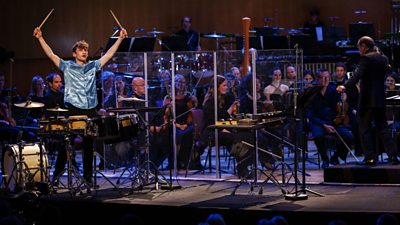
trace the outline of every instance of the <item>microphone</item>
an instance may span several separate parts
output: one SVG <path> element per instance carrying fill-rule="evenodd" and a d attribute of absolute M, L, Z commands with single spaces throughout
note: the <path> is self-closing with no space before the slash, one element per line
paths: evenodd
<path fill-rule="evenodd" d="M 134 33 L 136 33 L 141 32 L 145 30 L 144 28 L 139 28 L 135 30 L 134 29 Z"/>

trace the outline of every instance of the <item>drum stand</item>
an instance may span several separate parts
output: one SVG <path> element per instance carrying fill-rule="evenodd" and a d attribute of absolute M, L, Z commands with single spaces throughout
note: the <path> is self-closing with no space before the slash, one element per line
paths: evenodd
<path fill-rule="evenodd" d="M 23 144 L 24 144 L 22 140 L 19 140 L 17 146 L 18 144 L 18 161 L 14 166 L 12 170 L 8 179 L 5 176 L 5 185 L 6 189 L 10 189 L 9 185 L 10 185 L 11 180 L 15 181 L 16 186 L 14 190 L 15 193 L 21 192 L 25 192 L 26 190 L 26 177 L 29 179 L 33 179 L 33 176 L 31 176 L 28 166 L 24 160 L 22 153 L 23 153 Z M 24 167 L 27 168 L 24 172 Z M 16 172 L 16 173 L 14 177 L 14 172 Z"/>
<path fill-rule="evenodd" d="M 95 144 L 94 144 L 94 148 L 93 155 L 93 169 L 94 167 L 93 176 L 93 185 L 94 189 L 96 192 L 97 193 L 98 186 L 97 185 L 97 174 L 99 174 L 109 183 L 120 193 L 120 191 L 118 187 L 108 178 L 103 173 L 98 170 L 97 169 L 97 157 L 96 144 Z M 96 142 L 96 140 L 94 140 L 94 143 Z M 99 157 L 101 157 L 100 155 Z"/>
<path fill-rule="evenodd" d="M 92 191 L 90 189 L 91 186 L 80 174 L 78 170 L 72 163 L 73 153 L 71 141 L 71 134 L 66 134 L 65 137 L 67 157 L 67 169 L 64 169 L 58 176 L 54 178 L 50 188 L 51 191 L 55 192 L 54 186 L 55 182 L 57 182 L 65 172 L 65 170 L 67 170 L 68 176 L 67 181 L 67 185 L 62 185 L 65 187 L 70 191 L 71 196 L 75 196 L 79 189 L 79 193 L 83 195 L 81 188 L 83 185 L 86 186 L 88 193 Z"/>

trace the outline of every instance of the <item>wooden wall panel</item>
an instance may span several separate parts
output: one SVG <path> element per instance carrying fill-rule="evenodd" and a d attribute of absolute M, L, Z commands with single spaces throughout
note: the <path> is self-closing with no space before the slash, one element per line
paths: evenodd
<path fill-rule="evenodd" d="M 329 24 L 328 16 L 340 16 L 339 20 L 335 21 L 336 25 L 343 26 L 347 29 L 349 23 L 359 21 L 353 10 L 366 10 L 367 14 L 360 19 L 374 24 L 378 38 L 383 38 L 385 33 L 390 32 L 390 21 L 391 11 L 390 0 L 339 0 L 331 1 L 309 0 L 203 0 L 122 0 L 109 1 L 105 0 L 88 0 L 84 1 L 76 0 L 63 1 L 45 0 L 28 1 L 24 0 L 0 1 L 0 17 L 2 32 L 0 36 L 0 46 L 15 52 L 17 69 L 13 71 L 15 76 L 23 78 L 17 81 L 28 80 L 35 74 L 47 74 L 49 63 L 30 63 L 31 59 L 47 61 L 36 39 L 32 35 L 33 30 L 52 8 L 56 9 L 44 26 L 42 30 L 47 41 L 56 53 L 62 57 L 71 57 L 71 45 L 77 40 L 84 39 L 90 43 L 90 50 L 92 54 L 105 45 L 109 36 L 113 33 L 112 29 L 116 24 L 109 12 L 111 8 L 131 35 L 135 35 L 132 30 L 142 27 L 149 31 L 154 28 L 166 32 L 166 36 L 179 29 L 181 16 L 188 15 L 193 18 L 193 28 L 202 33 L 209 33 L 214 32 L 240 34 L 242 30 L 241 18 L 247 16 L 252 19 L 252 26 L 264 26 L 263 18 L 268 16 L 275 19 L 269 24 L 290 29 L 301 27 L 307 18 L 309 10 L 314 7 L 319 8 L 321 12 L 321 17 L 325 24 Z M 205 38 L 202 42 L 204 50 L 215 48 L 215 40 Z M 0 70 L 8 72 L 9 65 L 5 63 L 0 64 Z M 17 86 L 25 86 L 16 82 Z"/>

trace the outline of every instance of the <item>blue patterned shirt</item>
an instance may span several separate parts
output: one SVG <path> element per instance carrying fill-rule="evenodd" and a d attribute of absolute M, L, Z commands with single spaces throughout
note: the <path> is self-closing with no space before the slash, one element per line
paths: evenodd
<path fill-rule="evenodd" d="M 60 59 L 60 64 L 59 69 L 64 73 L 65 85 L 65 90 L 64 101 L 71 104 L 76 107 L 82 109 L 91 109 L 96 107 L 98 103 L 97 97 L 96 86 L 96 72 L 100 70 L 100 60 L 90 61 L 82 67 L 74 61 L 65 61 L 62 59 Z"/>

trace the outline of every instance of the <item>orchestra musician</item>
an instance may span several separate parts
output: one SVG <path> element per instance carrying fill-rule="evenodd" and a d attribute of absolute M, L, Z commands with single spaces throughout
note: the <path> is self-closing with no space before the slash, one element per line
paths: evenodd
<path fill-rule="evenodd" d="M 178 169 L 182 169 L 186 168 L 187 163 L 189 159 L 191 148 L 193 144 L 193 133 L 192 114 L 191 110 L 197 106 L 197 98 L 187 91 L 186 79 L 183 75 L 179 74 L 175 74 L 175 96 L 174 100 L 176 113 L 175 111 L 176 119 L 175 118 L 176 133 L 176 143 L 178 147 L 177 154 L 177 161 Z M 171 123 L 172 115 L 172 108 L 171 93 L 165 96 L 163 106 L 165 107 L 164 118 L 164 123 L 161 129 L 166 132 L 170 133 L 172 125 Z M 196 162 L 190 166 L 192 166 L 191 170 L 192 169 L 197 169 L 201 166 Z"/>
<path fill-rule="evenodd" d="M 265 88 L 263 92 L 266 98 L 265 105 L 265 106 L 269 111 L 282 110 L 283 108 L 283 97 L 285 94 L 289 89 L 289 87 L 281 82 L 282 73 L 281 72 L 280 68 L 277 67 L 273 69 L 273 80 L 271 84 L 266 87 Z"/>
<path fill-rule="evenodd" d="M 69 115 L 86 115 L 89 117 L 97 117 L 98 115 L 96 108 L 98 104 L 96 88 L 96 72 L 100 70 L 112 57 L 114 55 L 123 39 L 127 36 L 127 31 L 121 27 L 119 38 L 116 41 L 100 59 L 92 61 L 88 61 L 88 56 L 89 44 L 85 41 L 79 41 L 74 44 L 72 48 L 72 55 L 75 60 L 66 61 L 57 56 L 46 42 L 39 27 L 34 28 L 33 35 L 39 42 L 46 56 L 64 73 L 65 83 L 65 90 L 64 101 L 69 110 Z M 93 170 L 93 140 L 89 137 L 84 137 L 83 144 L 84 144 L 83 165 L 83 177 L 89 186 L 92 184 Z"/>
<path fill-rule="evenodd" d="M 379 51 L 375 44 L 375 42 L 371 37 L 363 36 L 358 40 L 357 45 L 360 55 L 361 56 L 357 67 L 352 76 L 345 84 L 337 87 L 337 91 L 341 92 L 345 91 L 350 86 L 354 85 L 360 81 L 360 91 L 358 115 L 359 129 L 362 148 L 364 152 L 364 160 L 359 164 L 371 166 L 375 166 L 377 162 L 378 151 L 373 143 L 374 139 L 379 138 L 384 144 L 385 150 L 389 157 L 390 164 L 399 164 L 397 153 L 393 140 L 390 136 L 387 124 L 385 100 L 385 75 L 390 71 L 390 66 L 388 63 L 388 58 Z M 372 131 L 373 127 L 373 122 L 376 130 L 375 135 L 374 136 Z"/>
<path fill-rule="evenodd" d="M 192 51 L 201 51 L 200 41 L 200 37 L 198 32 L 194 31 L 191 26 L 192 26 L 192 21 L 190 17 L 186 16 L 184 17 L 183 17 L 181 21 L 182 25 L 182 29 L 175 33 L 175 35 L 183 37 L 185 39 L 187 47 L 187 49 L 183 49 L 181 50 Z"/>
<path fill-rule="evenodd" d="M 345 101 L 346 96 L 341 97 L 335 90 L 335 87 L 329 85 L 330 74 L 328 70 L 324 69 L 320 69 L 317 75 L 318 82 L 323 87 L 320 92 L 315 95 L 306 111 L 307 118 L 309 119 L 311 131 L 319 154 L 323 162 L 322 165 L 323 168 L 328 167 L 330 162 L 333 165 L 339 164 L 338 158 L 345 160 L 348 152 L 343 143 L 339 142 L 332 157 L 329 159 L 327 152 L 327 134 L 330 134 L 337 138 L 337 134 L 341 136 L 348 146 L 351 146 L 352 135 L 349 124 L 342 123 L 337 125 L 334 121 L 338 114 L 337 105 L 341 100 Z M 343 116 L 348 115 L 348 112 L 343 112 Z"/>
<path fill-rule="evenodd" d="M 206 129 L 210 125 L 215 124 L 214 103 L 214 94 L 217 94 L 217 112 L 218 116 L 217 120 L 229 120 L 238 106 L 240 107 L 237 101 L 233 102 L 227 102 L 226 95 L 228 88 L 226 77 L 217 74 L 217 90 L 214 90 L 214 81 L 211 82 L 203 103 L 203 121 L 201 141 L 200 145 L 196 150 L 195 156 L 198 157 L 203 154 L 204 150 L 209 144 L 213 146 L 215 142 L 214 130 Z M 234 148 L 234 145 L 241 144 L 241 133 L 233 131 L 229 131 L 224 129 L 217 134 L 219 138 L 218 142 L 220 146 L 227 146 L 229 151 L 236 159 L 238 163 L 237 169 L 239 177 L 246 178 L 250 173 L 247 167 L 252 164 L 252 160 L 250 150 L 244 146 L 241 148 Z M 245 152 L 234 152 L 233 149 L 243 149 Z"/>

